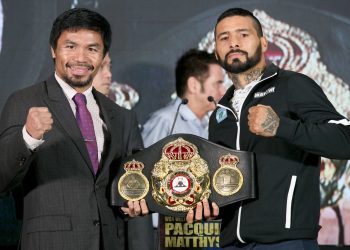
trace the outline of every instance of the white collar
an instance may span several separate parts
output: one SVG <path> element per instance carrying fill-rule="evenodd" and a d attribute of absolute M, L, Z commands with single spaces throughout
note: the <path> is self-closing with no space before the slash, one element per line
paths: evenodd
<path fill-rule="evenodd" d="M 77 93 L 78 93 L 75 89 L 68 84 L 62 79 L 58 76 L 56 72 L 55 71 L 55 75 L 54 75 L 58 83 L 62 89 L 64 93 L 68 99 L 72 99 L 75 95 Z M 82 93 L 88 98 L 92 93 L 92 84 L 87 90 Z"/>

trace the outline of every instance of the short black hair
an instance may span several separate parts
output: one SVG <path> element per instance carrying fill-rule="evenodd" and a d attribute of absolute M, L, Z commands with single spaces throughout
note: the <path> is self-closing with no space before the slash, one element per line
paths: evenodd
<path fill-rule="evenodd" d="M 186 92 L 187 86 L 187 81 L 189 77 L 193 76 L 202 83 L 209 77 L 209 64 L 218 64 L 218 62 L 213 54 L 203 51 L 196 49 L 190 49 L 179 58 L 177 62 L 175 71 L 176 85 L 176 92 L 178 97 L 182 98 Z"/>
<path fill-rule="evenodd" d="M 70 31 L 76 31 L 80 29 L 86 29 L 95 31 L 101 34 L 103 40 L 104 46 L 103 52 L 105 56 L 108 51 L 110 47 L 112 34 L 110 25 L 108 21 L 104 17 L 98 13 L 84 8 L 73 8 L 63 13 L 57 17 L 53 23 L 50 35 L 50 44 L 53 49 L 56 49 L 58 40 L 62 32 L 69 30 Z"/>
<path fill-rule="evenodd" d="M 253 13 L 245 9 L 239 8 L 230 8 L 222 13 L 218 18 L 215 27 L 215 38 L 216 36 L 216 29 L 219 22 L 224 19 L 228 17 L 237 16 L 245 16 L 250 17 L 253 21 L 255 28 L 259 37 L 261 37 L 263 36 L 263 32 L 262 27 L 260 22 L 253 14 Z"/>

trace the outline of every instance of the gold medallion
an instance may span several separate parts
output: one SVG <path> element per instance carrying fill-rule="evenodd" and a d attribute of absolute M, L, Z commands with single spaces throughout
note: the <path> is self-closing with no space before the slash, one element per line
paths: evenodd
<path fill-rule="evenodd" d="M 209 197 L 210 193 L 210 184 L 209 169 L 206 161 L 201 158 L 195 145 L 179 137 L 178 139 L 170 142 L 165 145 L 162 150 L 162 157 L 155 165 L 152 171 L 152 196 L 157 203 L 173 211 L 186 212 L 195 207 L 197 203 L 204 199 Z"/>
<path fill-rule="evenodd" d="M 124 164 L 124 170 L 127 172 L 123 174 L 119 180 L 118 185 L 118 189 L 119 193 L 124 199 L 132 201 L 136 201 L 141 199 L 145 197 L 149 190 L 149 182 L 146 177 L 142 172 L 144 165 L 143 163 L 135 160 L 133 160 Z"/>
<path fill-rule="evenodd" d="M 213 186 L 216 192 L 223 196 L 227 196 L 232 195 L 238 192 L 242 188 L 244 178 L 241 172 L 237 167 L 237 165 L 239 162 L 239 158 L 234 155 L 228 154 L 221 157 L 219 161 L 220 165 L 219 169 L 215 173 L 213 177 Z"/>

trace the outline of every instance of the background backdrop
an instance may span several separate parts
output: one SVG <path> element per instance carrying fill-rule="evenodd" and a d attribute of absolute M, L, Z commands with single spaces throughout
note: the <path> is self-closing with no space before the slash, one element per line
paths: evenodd
<path fill-rule="evenodd" d="M 105 16 L 112 23 L 113 37 L 111 51 L 113 80 L 130 86 L 137 91 L 140 97 L 134 108 L 141 124 L 145 122 L 149 114 L 167 103 L 175 89 L 174 84 L 174 73 L 175 62 L 181 54 L 190 48 L 195 47 L 211 51 L 213 43 L 211 33 L 218 15 L 229 7 L 242 7 L 253 11 L 262 22 L 271 45 L 268 54 L 268 58 L 282 67 L 303 72 L 316 80 L 339 111 L 349 118 L 350 96 L 349 90 L 350 76 L 350 2 L 346 0 L 266 0 L 262 1 L 252 0 L 134 0 L 130 1 L 114 0 L 21 0 L 0 0 L 0 108 L 1 110 L 8 96 L 14 91 L 46 78 L 52 73 L 53 67 L 48 42 L 51 26 L 55 17 L 65 10 L 74 7 L 85 7 L 96 10 Z M 322 198 L 320 243 L 330 245 L 350 245 L 350 177 L 349 162 L 324 159 L 321 171 L 321 183 Z M 7 197 L 0 200 L 0 207 L 8 213 L 13 209 L 12 199 Z M 0 237 L 2 228 L 10 227 L 9 219 L 0 219 Z M 15 233 L 17 225 L 11 228 Z"/>

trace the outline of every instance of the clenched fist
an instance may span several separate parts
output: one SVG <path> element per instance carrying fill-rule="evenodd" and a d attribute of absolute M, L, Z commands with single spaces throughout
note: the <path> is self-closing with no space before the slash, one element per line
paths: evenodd
<path fill-rule="evenodd" d="M 249 107 L 248 114 L 248 122 L 249 130 L 253 133 L 257 135 L 259 135 L 267 137 L 271 137 L 276 135 L 277 127 L 278 129 L 280 119 L 273 109 L 269 106 L 262 105 L 258 105 L 250 108 Z"/>
<path fill-rule="evenodd" d="M 26 130 L 30 136 L 34 138 L 39 140 L 43 138 L 44 133 L 48 132 L 52 127 L 53 121 L 52 116 L 47 107 L 33 107 L 29 109 L 25 126 Z"/>

